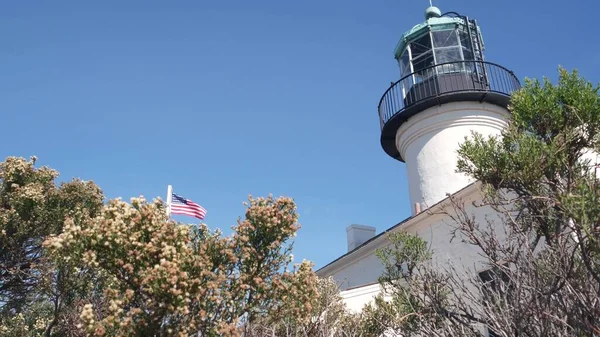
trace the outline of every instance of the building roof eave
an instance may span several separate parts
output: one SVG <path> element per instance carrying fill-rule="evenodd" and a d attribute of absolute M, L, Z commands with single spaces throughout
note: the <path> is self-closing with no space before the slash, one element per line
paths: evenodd
<path fill-rule="evenodd" d="M 342 255 L 316 271 L 317 275 L 321 274 L 331 274 L 335 271 L 367 255 L 379 246 L 385 243 L 386 234 L 393 232 L 401 228 L 406 229 L 421 222 L 421 220 L 428 216 L 430 212 L 442 209 L 450 201 L 450 197 L 446 197 L 437 203 L 417 214 L 411 216 L 382 232 L 350 251 Z M 453 197 L 465 197 L 477 191 L 480 184 L 479 180 L 468 185 L 451 195 Z"/>

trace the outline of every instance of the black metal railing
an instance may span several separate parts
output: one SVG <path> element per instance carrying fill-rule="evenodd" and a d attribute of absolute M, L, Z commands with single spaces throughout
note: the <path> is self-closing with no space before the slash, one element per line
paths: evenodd
<path fill-rule="evenodd" d="M 520 89 L 520 83 L 513 72 L 497 64 L 481 61 L 455 61 L 431 66 L 408 75 L 391 85 L 381 98 L 378 108 L 381 128 L 393 117 L 403 112 L 408 108 L 424 101 L 462 92 L 471 93 L 494 93 L 509 96 L 514 91 Z"/>

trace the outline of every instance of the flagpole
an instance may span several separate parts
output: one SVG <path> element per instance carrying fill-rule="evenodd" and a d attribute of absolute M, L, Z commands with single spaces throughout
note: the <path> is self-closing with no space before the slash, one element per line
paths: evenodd
<path fill-rule="evenodd" d="M 169 218 L 171 214 L 172 193 L 172 186 L 170 185 L 168 185 L 167 192 L 167 200 L 166 198 L 167 204 L 167 217 Z"/>

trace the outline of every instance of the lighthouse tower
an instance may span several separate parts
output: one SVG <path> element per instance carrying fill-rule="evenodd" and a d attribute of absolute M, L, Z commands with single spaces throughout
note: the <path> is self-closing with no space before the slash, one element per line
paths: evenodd
<path fill-rule="evenodd" d="M 521 86 L 513 72 L 497 64 L 485 61 L 483 53 L 484 47 L 481 31 L 475 20 L 454 12 L 442 13 L 439 8 L 433 6 L 426 9 L 424 21 L 403 34 L 395 50 L 395 56 L 400 68 L 400 79 L 389 87 L 380 100 L 378 108 L 381 128 L 381 144 L 385 152 L 394 159 L 405 163 L 408 177 L 410 200 L 414 213 L 429 207 L 445 198 L 447 194 L 456 192 L 471 182 L 467 176 L 456 172 L 458 146 L 474 131 L 485 136 L 499 134 L 506 124 L 510 94 Z"/>

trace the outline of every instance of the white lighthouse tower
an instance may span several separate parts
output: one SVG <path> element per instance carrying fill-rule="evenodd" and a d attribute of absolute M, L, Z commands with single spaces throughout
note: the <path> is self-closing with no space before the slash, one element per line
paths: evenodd
<path fill-rule="evenodd" d="M 481 31 L 475 20 L 454 12 L 442 14 L 438 8 L 433 6 L 426 9 L 424 21 L 403 34 L 395 50 L 395 57 L 400 67 L 400 79 L 389 87 L 380 100 L 378 109 L 381 127 L 381 144 L 385 152 L 393 158 L 405 163 L 408 177 L 410 200 L 414 213 L 429 207 L 445 198 L 447 194 L 456 192 L 471 182 L 466 176 L 455 172 L 457 161 L 457 147 L 473 130 L 485 136 L 500 133 L 506 123 L 510 93 L 520 87 L 519 81 L 511 71 L 499 65 L 485 61 L 483 53 L 484 48 Z"/>

